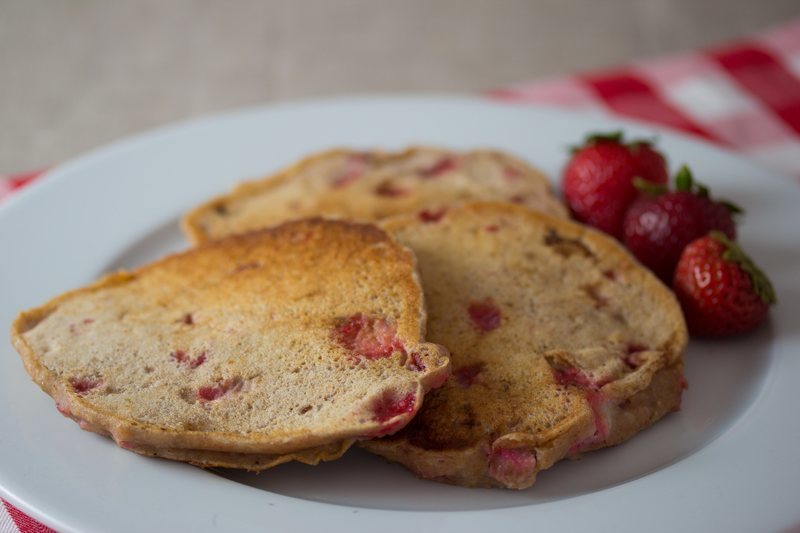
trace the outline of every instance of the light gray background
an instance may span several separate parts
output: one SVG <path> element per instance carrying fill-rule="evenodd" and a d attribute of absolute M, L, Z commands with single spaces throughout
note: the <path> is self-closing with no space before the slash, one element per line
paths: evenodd
<path fill-rule="evenodd" d="M 722 41 L 800 16 L 800 0 L 268 0 L 217 1 L 161 0 L 0 0 L 0 174 L 27 170 L 53 164 L 125 135 L 182 118 L 235 107 L 289 99 L 382 91 L 477 91 L 553 74 L 613 65 L 633 59 L 685 50 Z"/>

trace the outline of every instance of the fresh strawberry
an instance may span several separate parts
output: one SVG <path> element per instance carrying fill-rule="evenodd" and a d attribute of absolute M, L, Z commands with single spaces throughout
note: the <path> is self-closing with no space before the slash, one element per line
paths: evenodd
<path fill-rule="evenodd" d="M 711 199 L 707 188 L 695 182 L 688 168 L 684 165 L 675 176 L 675 191 L 668 192 L 665 186 L 659 187 L 642 180 L 634 180 L 635 185 L 647 193 L 632 204 L 625 217 L 624 226 L 624 243 L 635 257 L 668 284 L 672 281 L 674 270 L 682 251 L 690 242 L 717 229 L 733 240 L 737 236 L 733 214 L 740 213 L 741 209 L 726 201 L 715 201 Z"/>
<path fill-rule="evenodd" d="M 664 157 L 646 141 L 623 142 L 622 131 L 606 134 L 589 135 L 583 145 L 574 149 L 573 154 L 564 171 L 562 184 L 566 202 L 575 218 L 621 239 L 624 215 L 628 207 L 638 194 L 632 183 L 634 176 L 658 184 L 667 183 L 668 176 Z"/>
<path fill-rule="evenodd" d="M 728 336 L 746 332 L 753 329 L 766 318 L 769 306 L 776 302 L 775 292 L 768 278 L 739 247 L 722 232 L 713 231 L 707 236 L 701 237 L 688 245 L 681 255 L 672 285 L 681 304 L 690 333 L 700 336 Z"/>

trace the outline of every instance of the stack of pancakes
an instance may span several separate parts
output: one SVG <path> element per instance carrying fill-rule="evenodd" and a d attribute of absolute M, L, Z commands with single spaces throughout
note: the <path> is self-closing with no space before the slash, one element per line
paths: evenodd
<path fill-rule="evenodd" d="M 670 291 L 611 238 L 568 220 L 546 177 L 516 157 L 493 151 L 458 152 L 416 147 L 399 153 L 336 150 L 309 157 L 275 176 L 245 184 L 187 214 L 182 226 L 195 247 L 129 273 L 117 273 L 21 314 L 13 325 L 13 340 L 32 378 L 55 399 L 59 410 L 88 430 L 109 435 L 121 446 L 135 452 L 209 466 L 262 470 L 291 459 L 311 464 L 340 457 L 353 443 L 407 467 L 423 478 L 469 486 L 530 487 L 539 472 L 563 458 L 620 443 L 680 406 L 684 382 L 681 359 L 688 338 L 680 309 Z"/>

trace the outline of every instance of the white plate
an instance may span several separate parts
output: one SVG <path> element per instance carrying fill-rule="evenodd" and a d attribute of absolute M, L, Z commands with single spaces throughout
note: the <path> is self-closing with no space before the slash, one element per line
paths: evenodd
<path fill-rule="evenodd" d="M 685 359 L 689 383 L 683 409 L 621 446 L 546 470 L 533 488 L 522 492 L 458 488 L 418 480 L 402 468 L 353 449 L 344 459 L 317 467 L 285 465 L 259 475 L 239 473 L 216 474 L 174 462 L 144 458 L 117 448 L 107 439 L 78 430 L 28 378 L 5 336 L 0 348 L 0 492 L 14 504 L 61 531 L 286 531 L 326 529 L 375 532 L 511 530 L 722 531 L 771 531 L 800 525 L 800 463 L 797 450 L 800 434 L 795 384 L 800 376 L 800 300 L 798 211 L 800 192 L 797 185 L 709 145 L 673 134 L 659 133 L 673 167 L 684 161 L 719 195 L 743 204 L 749 212 L 740 229 L 741 240 L 774 279 L 780 300 L 768 325 L 752 335 L 730 341 L 692 342 Z M 333 146 L 402 147 L 414 142 L 460 147 L 492 146 L 518 153 L 556 176 L 566 157 L 565 149 L 589 131 L 623 126 L 631 134 L 652 135 L 655 131 L 639 124 L 542 108 L 516 107 L 457 97 L 336 100 L 258 108 L 168 127 L 111 145 L 57 169 L 0 208 L 0 284 L 0 322 L 4 335 L 18 310 L 37 305 L 60 292 L 89 282 L 107 270 L 138 265 L 185 245 L 175 222 L 188 208 L 240 180 L 268 173 L 309 152 Z"/>

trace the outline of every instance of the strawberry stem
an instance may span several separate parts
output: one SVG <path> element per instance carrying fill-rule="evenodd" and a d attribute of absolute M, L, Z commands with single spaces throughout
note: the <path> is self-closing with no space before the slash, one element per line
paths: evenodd
<path fill-rule="evenodd" d="M 739 215 L 744 213 L 744 209 L 734 203 L 727 200 L 717 200 L 717 202 L 725 207 L 731 214 L 735 215 Z"/>
<path fill-rule="evenodd" d="M 611 142 L 622 143 L 623 141 L 624 134 L 622 130 L 617 130 L 612 132 L 602 133 L 592 133 L 587 136 L 584 143 L 586 145 L 593 144 L 599 142 Z"/>
<path fill-rule="evenodd" d="M 684 164 L 680 167 L 675 176 L 675 188 L 677 191 L 688 192 L 704 198 L 710 198 L 710 191 L 708 187 L 696 181 L 688 166 Z M 733 215 L 740 215 L 744 213 L 744 209 L 734 203 L 727 200 L 714 200 L 714 202 L 722 205 Z"/>
<path fill-rule="evenodd" d="M 768 277 L 736 243 L 732 241 L 723 233 L 719 231 L 713 231 L 709 233 L 710 237 L 719 242 L 726 248 L 722 255 L 723 260 L 736 263 L 750 278 L 754 290 L 760 297 L 764 303 L 771 305 L 777 302 L 776 294 L 773 286 Z"/>
<path fill-rule="evenodd" d="M 660 196 L 668 191 L 668 187 L 663 184 L 659 184 L 648 181 L 638 176 L 637 176 L 632 179 L 633 186 L 638 190 L 652 197 Z"/>
<path fill-rule="evenodd" d="M 693 184 L 693 176 L 687 165 L 682 165 L 676 174 L 675 178 L 676 190 L 686 192 L 691 192 Z M 707 194 L 707 188 L 706 191 Z"/>
<path fill-rule="evenodd" d="M 586 147 L 602 142 L 608 142 L 622 144 L 624 135 L 623 130 L 615 130 L 617 131 L 605 132 L 606 133 L 599 132 L 591 133 L 586 136 L 582 144 L 569 146 L 569 150 L 571 154 L 574 154 Z"/>
<path fill-rule="evenodd" d="M 633 151 L 637 151 L 644 146 L 651 146 L 656 143 L 657 138 L 645 139 L 635 139 L 627 144 L 624 139 L 624 133 L 622 129 L 608 132 L 594 132 L 587 135 L 582 144 L 569 146 L 570 153 L 574 154 L 584 148 L 600 143 L 613 143 L 626 146 Z"/>

